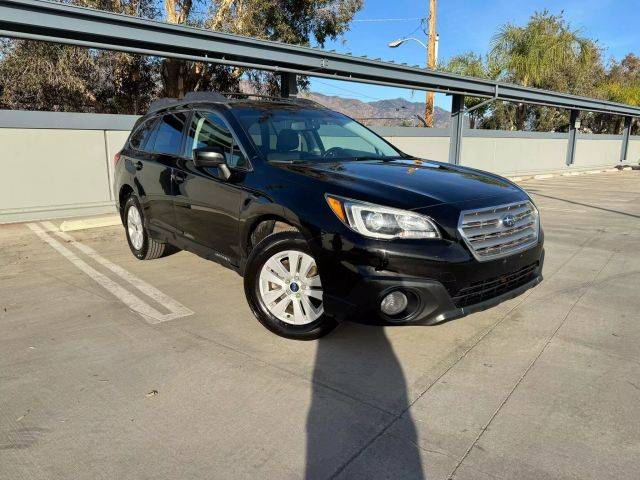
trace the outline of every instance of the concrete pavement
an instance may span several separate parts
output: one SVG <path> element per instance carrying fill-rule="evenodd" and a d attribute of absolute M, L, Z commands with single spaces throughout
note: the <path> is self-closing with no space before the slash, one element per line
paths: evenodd
<path fill-rule="evenodd" d="M 239 275 L 185 252 L 145 263 L 130 256 L 121 226 L 69 232 L 69 239 L 47 233 L 78 259 L 159 312 L 166 313 L 162 298 L 139 286 L 145 283 L 193 313 L 154 323 L 22 224 L 0 226 L 0 479 L 314 478 L 475 479 L 637 479 L 640 467 L 640 172 L 620 172 L 595 175 L 523 181 L 541 210 L 547 252 L 543 283 L 521 296 L 489 310 L 435 327 L 380 328 L 346 324 L 318 342 L 295 342 L 277 338 L 259 325 L 247 308 Z M 88 250 L 121 269 L 113 270 Z"/>

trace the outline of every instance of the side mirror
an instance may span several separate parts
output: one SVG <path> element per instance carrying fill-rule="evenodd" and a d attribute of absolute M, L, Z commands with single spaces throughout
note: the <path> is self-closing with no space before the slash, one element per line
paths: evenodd
<path fill-rule="evenodd" d="M 205 147 L 196 149 L 193 152 L 194 165 L 197 167 L 216 167 L 218 168 L 223 179 L 228 180 L 231 176 L 231 172 L 226 162 L 224 152 L 222 148 L 217 146 L 213 146 L 209 147 Z"/>
<path fill-rule="evenodd" d="M 194 159 L 194 164 L 199 167 L 217 167 L 220 165 L 225 163 L 225 157 L 222 148 L 215 146 L 211 147 L 205 147 L 196 149 L 193 151 Z"/>

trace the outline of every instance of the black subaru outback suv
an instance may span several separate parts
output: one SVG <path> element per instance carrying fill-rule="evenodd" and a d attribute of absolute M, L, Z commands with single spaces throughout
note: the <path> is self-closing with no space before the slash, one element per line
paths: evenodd
<path fill-rule="evenodd" d="M 280 336 L 312 340 L 328 333 L 343 319 L 376 324 L 432 324 L 480 310 L 517 295 L 541 281 L 543 238 L 537 209 L 525 191 L 504 178 L 482 171 L 410 157 L 351 118 L 309 101 L 208 93 L 189 94 L 182 100 L 160 100 L 136 124 L 122 151 L 115 157 L 115 184 L 121 216 L 131 250 L 138 259 L 153 259 L 182 248 L 233 269 L 243 276 L 246 296 L 253 313 L 263 325 Z"/>

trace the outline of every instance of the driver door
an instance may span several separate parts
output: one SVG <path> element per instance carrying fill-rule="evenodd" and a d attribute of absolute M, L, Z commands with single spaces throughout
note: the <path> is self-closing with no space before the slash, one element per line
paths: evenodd
<path fill-rule="evenodd" d="M 176 188 L 175 207 L 178 229 L 184 237 L 192 242 L 198 253 L 213 257 L 226 263 L 236 264 L 239 256 L 239 216 L 242 202 L 246 195 L 243 189 L 243 179 L 247 172 L 248 162 L 225 121 L 217 113 L 206 111 L 193 111 L 186 137 L 184 154 L 176 164 L 175 173 Z M 193 160 L 193 150 L 199 148 L 217 146 L 223 149 L 227 163 L 233 173 L 231 179 L 225 180 L 214 167 L 195 167 Z"/>

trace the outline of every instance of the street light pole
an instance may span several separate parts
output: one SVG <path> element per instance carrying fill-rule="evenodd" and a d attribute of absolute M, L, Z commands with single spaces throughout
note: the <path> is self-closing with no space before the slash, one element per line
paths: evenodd
<path fill-rule="evenodd" d="M 398 39 L 388 43 L 388 47 L 392 48 L 396 48 L 409 40 L 414 41 L 421 45 L 425 50 L 425 51 L 428 50 L 428 46 L 425 43 L 418 39 L 414 37 L 406 37 L 404 38 Z"/>
<path fill-rule="evenodd" d="M 437 0 L 429 0 L 428 36 L 427 61 L 427 68 L 434 69 L 436 64 L 436 16 Z M 427 127 L 433 127 L 434 119 L 434 94 L 431 90 L 426 93 L 425 114 L 425 119 Z"/>
<path fill-rule="evenodd" d="M 429 0 L 429 5 L 428 30 L 424 32 L 427 36 L 427 44 L 414 37 L 404 37 L 388 43 L 389 48 L 397 48 L 408 40 L 415 41 L 425 48 L 427 54 L 426 59 L 426 68 L 431 69 L 435 69 L 437 60 L 439 37 L 436 31 L 436 20 L 437 0 Z M 425 113 L 424 118 L 426 127 L 433 127 L 434 121 L 434 94 L 431 90 L 426 93 L 425 106 Z"/>

